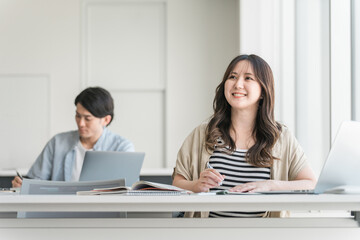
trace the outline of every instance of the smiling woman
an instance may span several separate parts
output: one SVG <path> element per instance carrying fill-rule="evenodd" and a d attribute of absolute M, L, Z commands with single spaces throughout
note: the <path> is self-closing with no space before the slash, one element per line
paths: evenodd
<path fill-rule="evenodd" d="M 204 192 L 218 189 L 221 182 L 221 189 L 230 189 L 228 191 L 249 192 L 283 190 L 312 189 L 315 185 L 316 179 L 299 144 L 286 126 L 275 121 L 274 116 L 274 78 L 270 67 L 263 59 L 255 55 L 240 55 L 232 60 L 224 74 L 223 80 L 216 89 L 216 95 L 213 103 L 214 113 L 209 122 L 200 125 L 188 136 L 179 151 L 176 165 L 173 175 L 173 185 L 196 192 Z M 267 212 L 209 212 L 211 217 L 263 217 Z M 207 217 L 209 213 L 203 213 L 197 216 Z M 187 216 L 195 216 L 193 213 L 187 213 Z M 208 164 L 212 168 L 207 168 Z"/>

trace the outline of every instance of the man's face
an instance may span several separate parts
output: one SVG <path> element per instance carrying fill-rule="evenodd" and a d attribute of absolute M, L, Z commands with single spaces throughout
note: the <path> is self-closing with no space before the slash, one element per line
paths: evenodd
<path fill-rule="evenodd" d="M 105 120 L 105 118 L 98 118 L 94 116 L 86 109 L 79 103 L 76 106 L 76 115 L 75 117 L 78 128 L 78 130 L 79 134 L 82 139 L 92 139 L 96 140 L 101 136 L 103 129 L 103 127 L 107 124 Z"/>

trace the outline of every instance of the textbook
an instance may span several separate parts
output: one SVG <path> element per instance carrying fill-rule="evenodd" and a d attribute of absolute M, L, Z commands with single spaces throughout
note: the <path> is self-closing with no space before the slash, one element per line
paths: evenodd
<path fill-rule="evenodd" d="M 96 188 L 92 190 L 88 191 L 78 191 L 76 195 L 103 195 L 111 194 L 134 195 L 175 195 L 190 194 L 192 191 L 185 190 L 171 185 L 165 184 L 146 181 L 138 181 L 133 184 L 132 187 L 122 186 L 107 188 Z"/>

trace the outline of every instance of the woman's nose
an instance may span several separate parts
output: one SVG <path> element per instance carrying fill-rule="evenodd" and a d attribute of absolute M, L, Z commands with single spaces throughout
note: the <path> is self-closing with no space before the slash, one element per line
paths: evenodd
<path fill-rule="evenodd" d="M 244 87 L 244 82 L 243 77 L 242 79 L 241 77 L 237 79 L 235 83 L 235 88 L 239 89 L 243 89 Z"/>

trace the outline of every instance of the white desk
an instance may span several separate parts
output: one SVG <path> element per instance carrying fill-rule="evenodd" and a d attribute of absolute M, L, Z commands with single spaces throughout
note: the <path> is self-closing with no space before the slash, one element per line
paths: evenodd
<path fill-rule="evenodd" d="M 360 230 L 358 222 L 351 218 L 330 218 L 248 219 L 148 219 L 20 219 L 2 218 L 0 222 L 0 233 L 1 239 L 36 239 L 63 239 L 65 235 L 79 239 L 96 239 L 100 238 L 105 239 L 117 239 L 121 236 L 133 239 L 200 239 L 223 239 L 225 235 L 229 238 L 236 236 L 250 237 L 254 239 L 269 239 L 270 235 L 277 239 L 320 239 L 360 239 Z M 5 195 L 0 195 L 0 212 L 32 211 L 77 212 L 93 212 L 102 211 L 117 212 L 126 211 L 139 212 L 178 211 L 207 211 L 212 210 L 231 211 L 247 211 L 270 210 L 274 211 L 287 210 L 337 210 L 360 211 L 360 195 L 278 195 L 196 196 L 83 196 Z"/>

